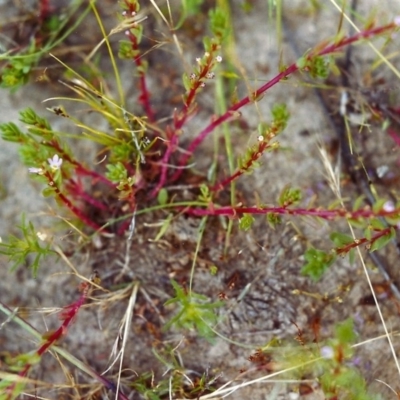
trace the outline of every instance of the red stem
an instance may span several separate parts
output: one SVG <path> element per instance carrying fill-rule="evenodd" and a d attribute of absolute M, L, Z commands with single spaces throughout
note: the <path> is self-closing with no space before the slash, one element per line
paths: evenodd
<path fill-rule="evenodd" d="M 133 59 L 137 67 L 139 76 L 139 85 L 140 91 L 139 102 L 143 107 L 148 118 L 150 122 L 155 122 L 155 114 L 151 106 L 150 99 L 150 95 L 147 86 L 145 73 L 143 64 L 141 60 L 141 55 L 139 54 L 133 57 Z M 127 31 L 127 35 L 132 45 L 132 49 L 136 52 L 139 48 L 137 38 L 129 31 Z"/>
<path fill-rule="evenodd" d="M 236 115 L 238 110 L 257 99 L 266 91 L 298 70 L 299 68 L 296 63 L 294 63 L 280 73 L 278 75 L 255 91 L 252 95 L 244 98 L 232 106 L 222 115 L 214 120 L 205 128 L 198 135 L 189 146 L 186 153 L 182 157 L 179 163 L 181 167 L 185 166 L 193 153 L 197 148 L 214 129 Z M 394 22 L 383 26 L 357 33 L 352 36 L 347 38 L 345 37 L 334 43 L 323 48 L 324 49 L 311 51 L 306 57 L 307 60 L 312 60 L 313 57 L 326 55 L 334 52 L 361 39 L 381 34 L 387 31 L 392 30 L 398 26 Z M 176 181 L 182 173 L 182 169 L 181 168 L 176 171 L 171 180 Z"/>
<path fill-rule="evenodd" d="M 299 209 L 276 206 L 258 207 L 236 207 L 226 206 L 217 208 L 216 209 L 212 203 L 207 209 L 203 208 L 185 208 L 183 211 L 187 214 L 195 216 L 214 216 L 218 215 L 235 217 L 239 217 L 245 214 L 258 214 L 265 215 L 269 213 L 283 215 L 306 216 L 316 217 L 328 220 L 332 220 L 338 217 L 344 217 L 347 219 L 355 219 L 377 217 L 398 217 L 400 214 L 400 209 L 389 211 L 381 210 L 378 212 L 371 210 L 368 206 L 362 209 L 354 211 L 349 211 L 345 209 L 338 209 L 326 210 L 318 208 L 303 209 Z"/>
<path fill-rule="evenodd" d="M 60 318 L 62 318 L 63 322 L 59 328 L 55 331 L 50 334 L 46 339 L 44 344 L 40 346 L 38 350 L 36 351 L 36 355 L 40 357 L 53 345 L 65 335 L 69 326 L 86 300 L 89 292 L 90 284 L 86 282 L 84 282 L 81 287 L 82 289 L 82 293 L 78 300 L 72 304 L 68 306 L 64 307 L 63 311 Z M 33 365 L 32 363 L 27 363 L 24 367 L 19 373 L 18 376 L 22 377 L 26 376 Z M 18 383 L 15 382 L 7 388 L 8 398 L 6 399 L 11 400 L 12 398 L 12 393 Z"/>
<path fill-rule="evenodd" d="M 218 49 L 218 45 L 214 43 L 211 46 L 207 59 L 198 76 L 197 75 L 185 99 L 183 109 L 178 113 L 174 113 L 173 126 L 168 126 L 166 130 L 168 138 L 170 142 L 164 154 L 162 161 L 160 177 L 159 182 L 151 194 L 152 197 L 155 197 L 159 191 L 165 184 L 167 178 L 168 166 L 169 161 L 175 147 L 179 141 L 179 137 L 182 128 L 190 115 L 195 112 L 196 108 L 194 103 L 195 97 L 198 91 L 202 86 L 202 84 L 207 75 L 212 69 L 215 62 L 214 57 L 215 57 L 215 53 Z M 179 175 L 183 172 L 180 169 Z"/>
<path fill-rule="evenodd" d="M 97 231 L 104 231 L 104 229 L 100 226 L 91 220 L 79 209 L 74 205 L 72 203 L 64 194 L 62 194 L 60 190 L 56 185 L 50 173 L 46 171 L 45 175 L 47 178 L 49 182 L 49 186 L 53 188 L 56 194 L 62 202 L 66 205 L 68 209 L 72 212 L 84 223 L 92 228 Z"/>
<path fill-rule="evenodd" d="M 115 394 L 117 391 L 117 386 L 111 381 L 107 379 L 103 376 L 99 374 L 90 367 L 91 366 L 86 365 L 86 372 L 91 376 L 98 380 L 101 384 L 103 384 L 106 389 L 109 390 L 113 391 Z M 119 399 L 124 400 L 129 400 L 127 399 L 129 398 L 119 391 L 118 393 Z M 12 310 L 7 306 L 3 303 L 0 302 L 1 305 L 11 313 L 12 313 Z M 26 321 L 24 321 L 24 323 L 32 328 L 32 330 L 36 331 L 36 329 L 30 324 Z M 11 385 L 7 390 L 8 391 L 12 391 Z M 85 288 L 85 284 L 82 284 L 81 288 Z M 22 318 L 17 316 L 16 318 L 23 320 Z M 19 372 L 20 376 L 22 376 L 22 371 Z M 30 371 L 26 371 L 25 375 L 27 374 L 26 373 Z"/>
<path fill-rule="evenodd" d="M 213 186 L 211 189 L 213 191 L 217 191 L 221 190 L 226 186 L 239 177 L 248 171 L 252 166 L 262 155 L 265 150 L 270 147 L 269 143 L 265 139 L 257 145 L 257 149 L 253 151 L 249 160 L 239 169 L 229 177 Z"/>
<path fill-rule="evenodd" d="M 39 9 L 39 18 L 42 24 L 46 19 L 47 19 L 50 14 L 50 7 L 49 0 L 40 0 Z"/>
<path fill-rule="evenodd" d="M 168 162 L 178 142 L 178 135 L 174 134 L 173 134 L 170 139 L 168 143 L 167 148 L 162 158 L 161 163 L 161 168 L 160 177 L 159 181 L 157 185 L 150 194 L 151 199 L 152 198 L 156 196 L 160 190 L 165 184 L 167 178 L 168 166 Z M 167 126 L 167 133 L 169 128 Z"/>
<path fill-rule="evenodd" d="M 339 255 L 343 254 L 347 254 L 352 248 L 355 248 L 363 244 L 368 243 L 371 245 L 378 239 L 390 233 L 390 231 L 392 227 L 388 227 L 386 228 L 381 230 L 375 235 L 370 239 L 365 238 L 358 239 L 353 242 L 346 245 L 342 247 L 336 249 L 336 253 Z M 396 225 L 393 228 L 397 229 Z"/>
<path fill-rule="evenodd" d="M 64 151 L 59 145 L 57 141 L 53 140 L 47 144 L 54 148 L 55 152 L 64 160 L 75 166 L 77 174 L 81 174 L 83 175 L 90 176 L 114 188 L 117 186 L 106 178 L 100 174 L 94 171 L 86 169 L 82 164 L 77 161 L 73 159 L 66 153 Z"/>
<path fill-rule="evenodd" d="M 108 206 L 101 202 L 95 199 L 83 190 L 82 191 L 81 185 L 72 180 L 69 180 L 66 186 L 67 190 L 74 196 L 82 198 L 84 201 L 93 206 L 103 211 L 107 211 L 108 210 Z"/>

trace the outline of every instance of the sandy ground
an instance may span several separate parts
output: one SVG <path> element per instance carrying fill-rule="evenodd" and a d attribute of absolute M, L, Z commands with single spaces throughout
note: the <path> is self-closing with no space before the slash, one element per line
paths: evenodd
<path fill-rule="evenodd" d="M 226 260 L 219 260 L 223 247 L 216 222 L 206 233 L 195 278 L 194 290 L 216 300 L 221 292 L 226 292 L 229 300 L 221 312 L 221 321 L 217 327 L 220 334 L 249 347 L 240 347 L 219 338 L 212 344 L 192 333 L 175 331 L 160 334 L 160 328 L 172 312 L 162 305 L 173 293 L 168 279 L 183 279 L 188 276 L 196 244 L 198 220 L 176 219 L 165 237 L 164 247 L 149 241 L 158 231 L 145 225 L 166 217 L 162 213 L 138 220 L 128 272 L 123 275 L 122 282 L 140 281 L 140 292 L 133 312 L 132 329 L 124 358 L 125 376 L 154 370 L 158 380 L 167 368 L 155 360 L 152 349 L 164 354 L 166 346 L 175 347 L 188 375 L 193 379 L 208 371 L 211 377 L 222 374 L 217 383 L 236 378 L 242 368 L 250 372 L 240 380 L 261 376 L 247 359 L 256 348 L 264 345 L 275 337 L 286 337 L 292 345 L 298 332 L 294 322 L 311 337 L 312 321 L 316 314 L 321 321 L 321 337 L 330 336 L 335 323 L 349 317 L 355 318 L 360 342 L 381 335 L 383 331 L 375 307 L 362 303 L 370 292 L 358 262 L 351 267 L 347 260 L 339 260 L 317 286 L 299 275 L 306 244 L 327 247 L 332 224 L 296 220 L 294 225 L 283 225 L 273 232 L 261 218 L 250 232 L 234 235 Z M 333 149 L 337 136 L 333 123 L 314 89 L 301 84 L 303 76 L 297 75 L 294 79 L 275 87 L 260 101 L 242 110 L 248 125 L 247 133 L 238 133 L 232 141 L 239 150 L 251 141 L 260 118 L 269 118 L 271 106 L 278 101 L 286 103 L 292 117 L 280 141 L 287 151 L 264 157 L 262 167 L 251 176 L 239 179 L 238 187 L 245 199 L 253 199 L 256 192 L 267 203 L 273 203 L 285 184 L 300 187 L 309 199 L 326 206 L 333 198 L 317 145 Z M 282 46 L 277 47 L 275 31 L 264 1 L 253 1 L 254 9 L 248 14 L 242 13 L 239 1 L 233 3 L 236 38 L 236 62 L 246 78 L 238 89 L 239 98 L 277 74 L 280 56 L 288 64 L 295 61 L 302 53 L 320 41 L 335 34 L 341 17 L 330 1 L 324 0 L 319 11 L 310 12 L 311 1 L 292 0 L 284 3 Z M 29 270 L 24 265 L 15 273 L 9 273 L 6 258 L 0 259 L 0 285 L 1 301 L 11 307 L 29 308 L 23 315 L 40 331 L 57 327 L 57 318 L 52 312 L 76 299 L 78 281 L 64 259 L 51 258 L 45 262 L 37 279 L 32 278 Z M 110 356 L 130 295 L 129 288 L 115 292 L 96 293 L 95 298 L 81 313 L 62 345 L 101 373 L 110 365 Z M 0 237 L 18 233 L 17 226 L 23 213 L 42 231 L 49 228 L 51 220 L 47 215 L 57 207 L 40 196 L 40 188 L 31 181 L 26 167 L 20 163 L 16 145 L 0 142 Z M 124 260 L 124 242 L 103 238 L 101 244 L 75 253 L 70 261 L 81 275 L 88 276 L 97 268 L 107 291 L 112 289 Z M 41 101 L 60 92 L 57 83 L 43 84 L 30 84 L 13 94 L 2 91 L 0 99 L 0 122 L 17 121 L 19 110 L 30 107 L 54 121 L 55 126 L 65 128 L 67 124 L 46 111 Z M 375 380 L 380 379 L 395 387 L 398 377 L 387 341 L 383 338 L 360 348 L 360 367 L 372 390 L 393 399 L 395 395 Z M 375 129 L 373 138 L 365 139 L 364 154 L 375 166 L 386 165 L 396 174 L 398 152 L 393 152 L 384 132 Z M 298 391 L 298 385 L 283 382 L 254 385 L 230 395 L 232 399 L 288 399 L 289 391 Z M 69 376 L 49 354 L 33 372 L 36 378 L 49 382 L 75 381 L 94 383 L 71 367 Z M 152 56 L 156 72 L 150 87 L 155 91 L 165 77 L 178 81 L 181 73 L 174 74 L 178 59 L 172 43 L 159 56 Z M 29 351 L 33 345 L 27 333 L 10 325 L 0 331 L 1 352 Z M 374 14 L 382 23 L 400 12 L 400 1 L 364 1 L 357 6 L 360 15 Z M 365 74 L 375 57 L 370 48 L 366 45 L 354 49 L 354 89 L 367 86 Z M 202 111 L 190 124 L 189 133 L 198 131 L 213 111 L 212 90 L 201 97 Z M 392 300 L 382 299 L 382 311 L 390 331 L 399 330 L 397 310 Z M 211 139 L 199 151 L 199 169 L 210 162 L 213 143 Z M 384 86 L 396 89 L 398 81 L 382 66 L 377 75 L 385 79 Z M 384 255 L 390 267 L 395 267 L 396 254 L 390 247 Z M 80 144 L 78 152 L 89 159 L 94 156 L 94 149 Z M 74 239 L 57 235 L 56 242 L 71 249 Z M 343 188 L 347 196 L 358 197 L 356 186 L 350 183 Z M 331 111 L 339 108 L 339 92 L 332 91 Z M 125 81 L 130 83 L 131 65 L 125 62 L 122 73 Z M 210 281 L 209 267 L 218 264 L 219 274 Z M 384 281 L 379 273 L 371 269 L 372 280 L 378 284 Z M 378 188 L 396 194 L 396 183 Z M 41 392 L 45 398 L 55 398 L 55 389 Z M 11 12 L 13 2 L 2 1 L 0 6 Z M 237 299 L 246 286 L 250 292 L 240 303 Z M 190 38 L 181 36 L 184 49 L 190 48 Z M 394 281 L 400 283 L 398 272 L 390 268 Z M 64 389 L 67 396 L 78 396 L 78 391 Z M 317 391 L 304 399 L 321 398 Z M 157 70 L 157 62 L 172 66 Z M 107 23 L 112 27 L 112 13 L 110 9 Z M 107 376 L 114 377 L 117 370 L 114 366 Z M 141 398 L 132 390 L 129 398 Z M 399 67 L 398 57 L 395 53 L 393 63 Z M 127 83 L 126 88 L 133 92 L 132 86 Z M 234 277 L 236 285 L 229 284 Z M 400 347 L 396 338 L 395 349 Z M 332 150 L 334 162 L 337 154 Z"/>

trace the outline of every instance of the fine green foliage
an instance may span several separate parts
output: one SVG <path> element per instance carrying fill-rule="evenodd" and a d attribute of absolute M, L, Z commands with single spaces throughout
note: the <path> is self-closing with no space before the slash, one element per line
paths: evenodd
<path fill-rule="evenodd" d="M 305 252 L 304 257 L 306 264 L 302 267 L 301 272 L 304 275 L 309 276 L 312 280 L 317 281 L 321 278 L 326 271 L 334 262 L 336 258 L 335 254 L 329 253 L 313 248 L 310 248 Z"/>
<path fill-rule="evenodd" d="M 22 235 L 21 239 L 13 235 L 9 235 L 7 241 L 0 241 L 0 254 L 6 255 L 11 264 L 11 270 L 13 270 L 19 266 L 28 262 L 32 270 L 33 276 L 36 276 L 42 259 L 52 254 L 58 254 L 51 249 L 51 241 L 45 242 L 41 240 L 42 234 L 36 230 L 31 222 L 26 222 L 24 213 L 22 217 L 21 223 L 18 227 Z"/>
<path fill-rule="evenodd" d="M 316 56 L 310 57 L 306 55 L 297 61 L 297 65 L 299 69 L 309 73 L 312 78 L 316 78 L 325 79 L 328 77 L 329 73 L 330 62 L 328 61 L 326 57 Z"/>
<path fill-rule="evenodd" d="M 283 207 L 288 207 L 288 206 L 296 204 L 300 202 L 302 198 L 302 194 L 300 190 L 298 189 L 287 186 L 287 187 L 283 189 L 280 195 L 278 200 L 278 204 Z"/>
<path fill-rule="evenodd" d="M 214 309 L 221 307 L 224 303 L 220 301 L 210 303 L 207 297 L 193 292 L 188 293 L 184 288 L 179 285 L 176 281 L 172 280 L 171 283 L 175 291 L 175 297 L 167 301 L 164 305 L 177 304 L 179 309 L 175 316 L 170 319 L 164 326 L 163 330 L 167 330 L 174 326 L 185 329 L 196 329 L 200 336 L 204 337 L 208 340 L 212 340 L 214 333 L 211 327 L 213 325 L 217 322 L 217 316 Z"/>
<path fill-rule="evenodd" d="M 68 36 L 73 33 L 86 17 L 90 9 L 88 5 L 83 11 L 81 7 L 84 2 L 81 0 L 76 0 L 70 2 L 61 12 L 55 13 L 50 13 L 49 5 L 44 2 L 41 10 L 34 13 L 37 17 L 35 33 L 30 37 L 26 38 L 26 45 L 21 44 L 15 49 L 11 48 L 6 52 L 0 55 L 0 88 L 8 89 L 13 92 L 28 82 L 32 72 L 39 64 L 42 58 L 47 57 L 50 52 L 54 50 L 63 43 Z"/>
<path fill-rule="evenodd" d="M 334 337 L 329 341 L 329 345 L 321 349 L 321 354 L 327 360 L 322 364 L 324 371 L 320 378 L 322 387 L 326 396 L 334 397 L 343 399 L 370 400 L 377 400 L 381 397 L 368 393 L 366 382 L 364 378 L 352 363 L 351 361 L 354 356 L 354 351 L 352 347 L 357 337 L 354 331 L 354 324 L 352 319 L 348 319 L 336 325 Z"/>
<path fill-rule="evenodd" d="M 252 226 L 255 221 L 255 218 L 250 214 L 245 214 L 244 216 L 240 218 L 239 223 L 239 228 L 244 231 L 248 231 Z"/>

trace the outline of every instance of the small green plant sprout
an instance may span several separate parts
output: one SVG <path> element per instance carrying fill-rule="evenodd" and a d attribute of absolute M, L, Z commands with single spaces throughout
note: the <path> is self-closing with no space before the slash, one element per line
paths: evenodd
<path fill-rule="evenodd" d="M 14 91 L 28 82 L 30 77 L 34 71 L 39 66 L 42 59 L 48 56 L 49 52 L 54 52 L 62 46 L 68 36 L 73 33 L 86 17 L 91 8 L 88 6 L 82 11 L 81 7 L 84 2 L 82 0 L 74 1 L 62 10 L 55 12 L 47 0 L 38 1 L 38 11 L 24 18 L 24 23 L 28 25 L 32 23 L 36 26 L 33 29 L 34 34 L 26 39 L 24 44 L 22 41 L 16 43 L 12 40 L 10 41 L 11 45 L 7 51 L 0 55 L 0 87 Z M 8 24 L 3 23 L 7 26 L 3 27 L 6 30 L 10 29 L 12 23 Z M 21 26 L 18 29 L 22 31 Z M 63 49 L 64 53 L 68 52 Z"/>
<path fill-rule="evenodd" d="M 18 227 L 22 234 L 22 238 L 19 238 L 13 235 L 9 235 L 7 243 L 0 240 L 0 254 L 7 256 L 9 261 L 11 264 L 11 270 L 12 270 L 29 261 L 33 276 L 36 277 L 39 266 L 42 260 L 49 255 L 57 255 L 57 253 L 51 249 L 52 242 L 48 239 L 46 234 L 36 231 L 32 223 L 33 222 L 26 222 L 24 213 L 22 214 L 21 223 Z"/>
<path fill-rule="evenodd" d="M 306 263 L 301 270 L 302 274 L 310 277 L 313 281 L 318 281 L 332 264 L 333 264 L 336 258 L 335 253 L 328 253 L 314 248 L 310 248 L 305 252 L 304 257 Z"/>
<path fill-rule="evenodd" d="M 309 58 L 305 55 L 297 61 L 297 65 L 299 69 L 308 73 L 309 73 L 312 78 L 316 78 L 325 79 L 329 76 L 329 69 L 330 63 L 326 58 L 321 56 L 317 56 Z"/>
<path fill-rule="evenodd" d="M 357 359 L 354 355 L 354 349 L 352 345 L 355 343 L 356 336 L 352 319 L 347 319 L 335 327 L 335 336 L 328 343 L 320 348 L 320 354 L 323 360 L 318 367 L 323 369 L 319 379 L 322 388 L 325 395 L 329 399 L 339 399 L 372 400 L 380 399 L 375 395 L 368 393 L 366 380 L 357 369 Z"/>
<path fill-rule="evenodd" d="M 166 302 L 165 305 L 168 305 L 177 303 L 179 309 L 175 316 L 170 319 L 162 329 L 167 330 L 175 325 L 176 327 L 186 329 L 196 329 L 199 335 L 211 341 L 214 333 L 210 325 L 215 325 L 217 321 L 217 316 L 214 309 L 221 307 L 224 303 L 220 301 L 210 303 L 207 297 L 193 292 L 188 292 L 175 281 L 173 279 L 171 283 L 175 291 L 175 296 Z"/>
<path fill-rule="evenodd" d="M 304 338 L 303 333 L 300 329 L 295 341 L 300 342 L 301 346 L 294 345 L 281 341 L 279 347 L 270 346 L 266 349 L 258 349 L 256 353 L 248 359 L 251 361 L 278 366 L 286 379 L 299 379 L 303 381 L 304 377 L 311 378 L 311 382 L 323 392 L 324 398 L 332 400 L 340 399 L 377 400 L 382 398 L 370 393 L 367 387 L 367 383 L 360 371 L 360 360 L 355 351 L 357 336 L 355 332 L 353 320 L 349 318 L 337 324 L 334 328 L 334 332 L 332 337 L 319 343 L 310 343 Z M 273 369 L 273 376 L 279 374 Z"/>

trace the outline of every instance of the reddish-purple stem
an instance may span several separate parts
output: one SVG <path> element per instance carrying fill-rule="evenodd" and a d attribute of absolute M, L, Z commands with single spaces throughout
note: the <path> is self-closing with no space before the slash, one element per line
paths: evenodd
<path fill-rule="evenodd" d="M 194 103 L 195 97 L 199 89 L 202 87 L 203 81 L 212 68 L 214 62 L 214 55 L 218 48 L 218 44 L 212 44 L 210 51 L 205 64 L 201 70 L 198 77 L 197 75 L 185 99 L 184 106 L 180 113 L 177 116 L 174 122 L 175 128 L 176 130 L 180 130 L 186 121 L 188 117 L 194 110 L 192 107 Z"/>
<path fill-rule="evenodd" d="M 167 148 L 164 154 L 160 163 L 161 163 L 161 168 L 160 177 L 159 181 L 157 185 L 150 194 L 150 197 L 155 197 L 158 193 L 160 189 L 164 186 L 167 178 L 168 166 L 168 162 L 178 142 L 178 135 L 174 134 L 173 134 L 170 139 L 168 143 Z"/>
<path fill-rule="evenodd" d="M 368 206 L 362 209 L 354 211 L 349 211 L 345 209 L 337 209 L 327 210 L 319 208 L 301 209 L 303 208 L 290 208 L 278 206 L 254 207 L 235 207 L 227 206 L 216 208 L 212 203 L 207 209 L 203 208 L 185 208 L 183 211 L 187 214 L 195 216 L 214 216 L 219 215 L 224 216 L 239 217 L 245 214 L 270 214 L 268 213 L 283 215 L 306 216 L 316 217 L 328 220 L 332 220 L 338 217 L 343 217 L 347 219 L 352 219 L 380 217 L 400 217 L 400 209 L 398 209 L 391 211 L 380 210 L 379 212 L 374 211 L 370 208 Z"/>
<path fill-rule="evenodd" d="M 81 287 L 82 289 L 82 293 L 78 300 L 72 304 L 64 308 L 60 317 L 63 321 L 60 327 L 45 338 L 44 344 L 40 346 L 38 350 L 36 351 L 36 355 L 40 357 L 53 345 L 65 335 L 69 326 L 86 300 L 89 292 L 90 284 L 86 282 L 83 282 Z M 28 373 L 31 368 L 32 368 L 33 364 L 27 363 L 22 370 L 17 374 L 21 377 L 25 377 Z M 8 395 L 7 399 L 12 399 L 12 393 L 16 386 L 16 383 L 13 383 L 7 390 Z"/>
<path fill-rule="evenodd" d="M 117 394 L 117 386 L 112 382 L 96 372 L 91 367 L 86 365 L 86 369 L 89 374 L 93 377 L 97 379 L 107 390 L 110 390 Z M 119 391 L 118 394 L 118 398 L 122 400 L 128 400 L 128 397 Z M 30 369 L 25 366 L 26 372 L 20 371 L 19 376 L 26 376 Z M 11 313 L 13 311 L 3 303 L 0 302 L 1 305 Z M 33 326 L 26 321 L 24 323 L 32 328 L 32 330 L 37 330 Z M 11 387 L 11 386 L 5 390 L 11 392 L 15 386 Z M 81 285 L 81 289 L 85 290 L 86 286 L 85 287 L 86 283 Z M 69 323 L 73 322 L 73 316 Z M 57 340 L 57 337 L 53 343 L 54 345 Z M 50 340 L 47 336 L 46 341 Z M 81 301 L 82 295 L 78 301 Z M 21 319 L 21 317 L 17 317 L 15 318 Z M 85 302 L 82 302 L 82 306 L 83 304 Z M 65 320 L 63 324 L 65 324 Z M 87 299 L 87 294 L 86 297 Z M 17 384 L 12 384 L 15 385 Z"/>
<path fill-rule="evenodd" d="M 388 227 L 379 231 L 376 235 L 375 235 L 370 239 L 364 238 L 358 239 L 342 247 L 338 248 L 336 248 L 336 254 L 341 255 L 347 254 L 350 250 L 359 246 L 363 244 L 369 243 L 370 247 L 375 241 L 384 236 L 390 233 L 391 229 L 393 228 L 398 229 L 396 228 L 398 227 L 394 226 L 392 227 Z"/>
<path fill-rule="evenodd" d="M 40 0 L 39 9 L 39 18 L 42 24 L 49 16 L 50 14 L 50 7 L 49 0 Z"/>
<path fill-rule="evenodd" d="M 90 176 L 110 186 L 115 188 L 117 186 L 109 180 L 103 176 L 94 171 L 86 169 L 82 164 L 77 161 L 73 159 L 66 153 L 64 151 L 59 145 L 57 141 L 53 140 L 47 144 L 54 148 L 58 156 L 69 163 L 75 166 L 75 170 L 77 174 L 81 174 L 83 175 Z"/>
<path fill-rule="evenodd" d="M 166 130 L 167 134 L 167 139 L 169 139 L 169 143 L 162 160 L 160 178 L 159 182 L 151 194 L 152 197 L 156 196 L 159 191 L 165 184 L 167 176 L 169 160 L 179 140 L 179 135 L 183 126 L 190 115 L 194 113 L 196 109 L 194 101 L 198 90 L 202 87 L 203 81 L 207 76 L 207 75 L 212 69 L 214 61 L 214 54 L 218 48 L 218 44 L 212 44 L 209 54 L 205 63 L 198 76 L 195 77 L 191 87 L 185 98 L 183 109 L 179 113 L 175 112 L 173 120 L 173 126 L 168 126 Z"/>
<path fill-rule="evenodd" d="M 147 86 L 145 73 L 143 64 L 141 59 L 141 55 L 139 54 L 134 57 L 134 61 L 137 67 L 138 72 L 139 76 L 139 86 L 140 90 L 139 103 L 142 105 L 149 120 L 149 122 L 155 122 L 155 114 L 151 106 L 150 99 L 150 95 Z M 127 35 L 131 43 L 133 51 L 137 52 L 139 47 L 137 39 L 133 33 L 127 30 Z"/>
<path fill-rule="evenodd" d="M 100 210 L 104 211 L 108 211 L 108 206 L 100 201 L 97 200 L 91 196 L 82 189 L 81 185 L 72 180 L 69 180 L 66 186 L 66 188 L 73 196 L 78 198 L 79 197 L 87 203 L 95 207 Z"/>
<path fill-rule="evenodd" d="M 262 155 L 265 150 L 270 146 L 268 142 L 264 140 L 258 143 L 257 149 L 253 150 L 250 157 L 243 166 L 229 177 L 218 183 L 211 188 L 212 191 L 217 191 L 221 190 L 230 183 L 234 180 L 238 178 L 249 170 L 253 165 Z"/>
<path fill-rule="evenodd" d="M 89 176 L 115 189 L 116 185 L 105 177 L 92 170 L 89 170 L 84 167 L 79 163 L 76 161 L 72 160 L 70 161 L 76 168 L 76 170 L 77 174 L 81 174 L 84 175 Z"/>
<path fill-rule="evenodd" d="M 396 145 L 400 147 L 400 137 L 397 131 L 390 127 L 388 129 L 388 133 L 389 135 L 396 144 Z"/>
<path fill-rule="evenodd" d="M 50 173 L 46 172 L 45 175 L 49 182 L 49 186 L 53 188 L 58 198 L 66 205 L 68 209 L 72 212 L 84 223 L 92 228 L 97 231 L 104 231 L 104 228 L 103 228 L 94 222 L 90 219 L 79 209 L 74 205 L 72 203 L 64 194 L 62 194 L 60 190 L 56 185 Z"/>
<path fill-rule="evenodd" d="M 193 153 L 197 148 L 214 129 L 236 115 L 239 109 L 257 99 L 266 91 L 298 70 L 299 68 L 296 63 L 294 63 L 258 89 L 250 96 L 244 98 L 232 106 L 222 115 L 214 120 L 205 128 L 199 134 L 192 142 L 189 146 L 186 153 L 182 157 L 179 163 L 180 167 L 184 167 Z M 393 23 L 381 27 L 375 28 L 357 33 L 350 37 L 344 37 L 336 42 L 319 50 L 315 50 L 309 53 L 306 58 L 309 62 L 314 57 L 327 55 L 336 51 L 361 39 L 381 34 L 387 31 L 392 30 L 398 26 Z M 182 172 L 182 168 L 181 168 L 176 171 L 171 180 L 174 181 L 179 178 Z"/>

